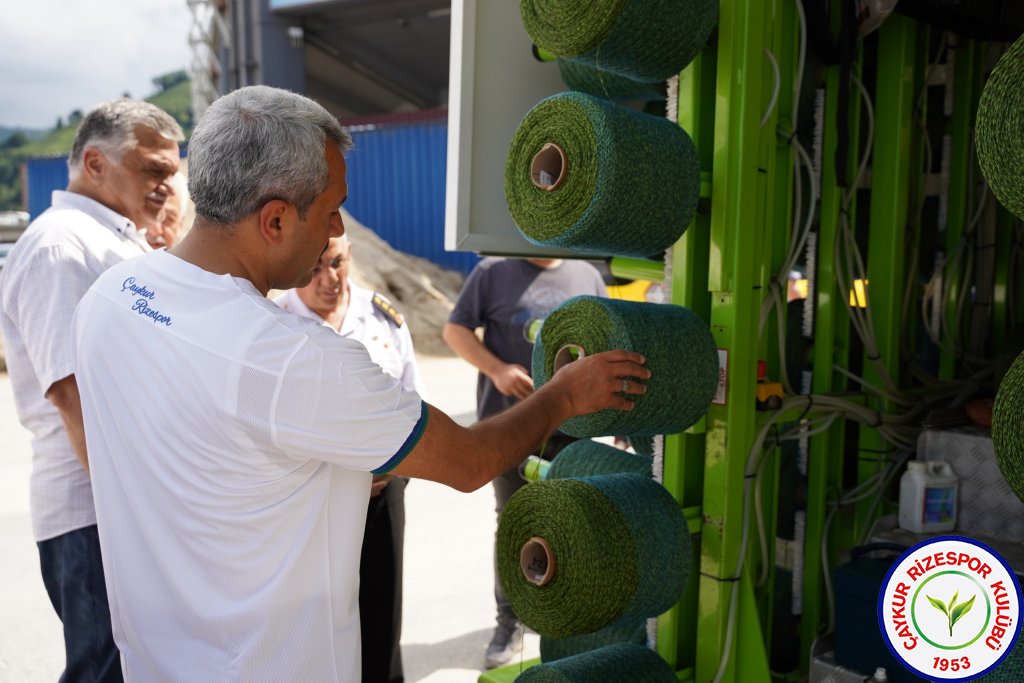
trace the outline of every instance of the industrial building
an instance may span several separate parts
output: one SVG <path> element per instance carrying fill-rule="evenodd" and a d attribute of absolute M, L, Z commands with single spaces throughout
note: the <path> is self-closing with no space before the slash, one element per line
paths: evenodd
<path fill-rule="evenodd" d="M 575 338 L 572 320 L 542 329 L 542 341 L 596 352 L 616 343 L 645 354 L 662 373 L 629 422 L 579 424 L 576 436 L 626 436 L 632 453 L 649 458 L 650 499 L 608 496 L 620 526 L 588 528 L 587 508 L 560 526 L 561 508 L 535 510 L 550 535 L 518 528 L 505 570 L 527 625 L 541 635 L 542 658 L 481 673 L 480 683 L 555 681 L 831 682 L 945 680 L 1024 681 L 1024 646 L 1017 646 L 1024 560 L 1024 88 L 1024 10 L 1009 0 L 864 0 L 824 3 L 802 0 L 696 0 L 571 3 L 486 0 L 188 0 L 194 16 L 192 73 L 196 114 L 221 93 L 261 83 L 307 94 L 337 116 L 358 136 L 349 175 L 365 174 L 350 209 L 399 248 L 466 271 L 479 255 L 602 259 L 617 278 L 660 283 L 658 302 L 630 302 L 611 313 L 580 312 L 601 330 Z M 907 563 L 942 558 L 950 541 L 971 546 L 995 561 L 956 551 L 942 580 L 924 563 L 907 571 L 916 592 L 889 586 Z M 534 463 L 531 486 L 564 487 L 544 463 Z M 612 469 L 601 474 L 562 474 L 575 482 L 635 475 Z M 982 581 L 982 566 L 1007 573 L 1006 583 Z M 960 577 L 978 593 L 937 589 Z M 535 357 L 535 369 L 564 361 Z"/>

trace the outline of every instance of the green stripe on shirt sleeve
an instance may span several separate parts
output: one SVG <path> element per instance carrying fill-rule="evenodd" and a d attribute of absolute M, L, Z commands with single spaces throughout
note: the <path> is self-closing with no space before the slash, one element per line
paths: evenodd
<path fill-rule="evenodd" d="M 396 454 L 389 459 L 385 464 L 378 468 L 372 470 L 372 474 L 385 474 L 396 468 L 416 446 L 425 431 L 428 421 L 429 411 L 427 402 L 421 401 L 421 416 L 404 442 Z"/>

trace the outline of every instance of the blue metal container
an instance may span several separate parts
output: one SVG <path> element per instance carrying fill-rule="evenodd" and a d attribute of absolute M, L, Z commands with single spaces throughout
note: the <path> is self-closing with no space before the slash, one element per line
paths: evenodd
<path fill-rule="evenodd" d="M 29 159 L 25 161 L 25 172 L 24 179 L 27 197 L 27 209 L 30 215 L 30 220 L 34 220 L 52 204 L 52 190 L 64 190 L 67 186 L 69 178 L 66 155 L 56 157 L 49 157 Z"/>
<path fill-rule="evenodd" d="M 447 252 L 444 247 L 445 193 L 447 142 L 447 118 L 435 114 L 435 118 L 422 118 L 416 121 L 395 121 L 382 118 L 344 121 L 356 146 L 347 156 L 349 199 L 345 207 L 358 221 L 371 228 L 395 249 L 425 258 L 447 269 L 468 273 L 480 258 L 475 254 L 463 252 Z"/>
<path fill-rule="evenodd" d="M 394 249 L 426 259 L 444 268 L 467 274 L 480 258 L 473 253 L 444 251 L 446 157 L 447 153 L 447 113 L 434 111 L 400 115 L 389 115 L 344 121 L 354 139 L 355 147 L 347 156 L 348 180 L 350 196 L 345 208 L 360 222 L 372 229 Z M 33 220 L 50 206 L 52 190 L 66 188 L 68 180 L 66 157 L 29 159 L 25 162 L 29 213 Z"/>

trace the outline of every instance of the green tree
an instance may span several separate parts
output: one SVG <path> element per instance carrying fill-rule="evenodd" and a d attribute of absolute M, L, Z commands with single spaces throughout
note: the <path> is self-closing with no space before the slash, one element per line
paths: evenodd
<path fill-rule="evenodd" d="M 161 93 L 178 84 L 189 80 L 188 73 L 184 70 L 180 70 L 153 78 L 152 83 L 158 88 Z"/>
<path fill-rule="evenodd" d="M 11 135 L 3 144 L 0 149 L 7 150 L 12 150 L 22 146 L 30 142 L 29 138 L 23 132 L 19 131 Z"/>

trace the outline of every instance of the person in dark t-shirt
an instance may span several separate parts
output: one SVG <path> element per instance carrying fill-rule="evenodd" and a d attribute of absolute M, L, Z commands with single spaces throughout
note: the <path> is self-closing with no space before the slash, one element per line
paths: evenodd
<path fill-rule="evenodd" d="M 571 297 L 579 295 L 608 296 L 600 271 L 588 262 L 571 260 L 486 258 L 476 266 L 467 279 L 443 331 L 443 339 L 460 356 L 479 370 L 477 389 L 477 418 L 483 419 L 504 410 L 534 392 L 530 374 L 534 339 L 539 326 L 548 314 Z M 487 669 L 506 664 L 522 647 L 522 630 L 503 590 L 495 567 L 495 597 L 497 605 L 497 626 L 484 658 Z M 515 466 L 493 480 L 496 499 L 496 512 L 499 517 L 507 501 L 525 482 Z M 550 437 L 541 456 L 550 459 L 573 439 L 557 431 Z M 483 329 L 482 339 L 475 334 L 478 327 Z"/>

